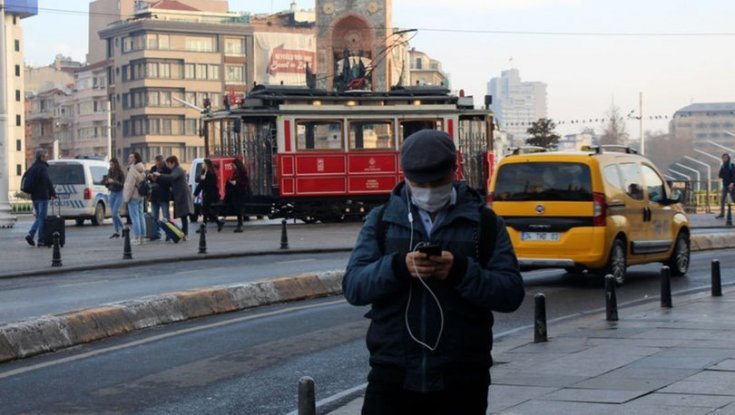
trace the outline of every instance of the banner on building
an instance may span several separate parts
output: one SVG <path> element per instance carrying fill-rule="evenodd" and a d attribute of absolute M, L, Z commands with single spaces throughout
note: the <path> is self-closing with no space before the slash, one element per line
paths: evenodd
<path fill-rule="evenodd" d="M 307 63 L 313 73 L 316 73 L 316 40 L 314 35 L 282 33 L 255 33 L 255 81 L 260 84 L 278 84 L 283 83 L 289 85 L 306 85 L 305 71 Z"/>

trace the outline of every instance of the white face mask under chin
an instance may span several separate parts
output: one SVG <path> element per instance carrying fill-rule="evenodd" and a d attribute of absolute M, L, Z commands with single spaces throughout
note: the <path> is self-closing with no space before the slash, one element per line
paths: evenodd
<path fill-rule="evenodd" d="M 423 188 L 410 186 L 412 203 L 423 210 L 431 213 L 435 213 L 444 207 L 451 201 L 452 182 L 433 188 Z"/>

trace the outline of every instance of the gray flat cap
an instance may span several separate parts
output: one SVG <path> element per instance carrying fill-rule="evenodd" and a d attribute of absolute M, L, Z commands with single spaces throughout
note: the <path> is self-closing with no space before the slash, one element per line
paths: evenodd
<path fill-rule="evenodd" d="M 423 183 L 435 181 L 446 177 L 448 172 L 456 168 L 456 147 L 448 134 L 441 131 L 425 129 L 412 134 L 404 141 L 400 154 L 400 163 L 405 177 L 412 182 Z"/>

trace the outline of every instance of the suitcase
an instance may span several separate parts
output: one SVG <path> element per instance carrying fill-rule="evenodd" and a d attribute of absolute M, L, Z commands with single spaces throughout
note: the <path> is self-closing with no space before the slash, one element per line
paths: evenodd
<path fill-rule="evenodd" d="M 155 222 L 151 214 L 149 213 L 145 213 L 144 216 L 146 231 L 146 237 L 150 240 L 156 237 L 154 224 Z"/>
<path fill-rule="evenodd" d="M 164 231 L 168 238 L 172 240 L 174 243 L 178 243 L 181 240 L 186 238 L 182 230 L 175 224 L 163 218 L 159 223 L 159 225 Z"/>
<path fill-rule="evenodd" d="M 59 243 L 62 248 L 65 244 L 65 222 L 61 215 L 61 201 L 58 200 L 49 202 L 51 212 L 44 220 L 44 230 L 43 235 L 40 235 L 43 243 L 50 248 L 53 244 L 53 233 L 58 232 L 60 236 Z M 54 209 L 54 205 L 58 207 L 58 210 Z"/>

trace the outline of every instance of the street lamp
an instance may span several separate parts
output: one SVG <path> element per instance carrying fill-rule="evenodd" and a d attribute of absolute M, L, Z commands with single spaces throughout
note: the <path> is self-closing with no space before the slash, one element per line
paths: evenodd
<path fill-rule="evenodd" d="M 707 171 L 707 181 L 706 198 L 707 202 L 705 206 L 706 213 L 710 213 L 710 195 L 712 192 L 712 180 L 713 180 L 711 172 L 711 166 L 708 164 L 700 161 L 692 157 L 688 156 L 684 156 L 685 159 L 701 165 L 705 167 Z"/>
<path fill-rule="evenodd" d="M 678 162 L 674 163 L 674 164 L 680 167 L 693 172 L 696 174 L 697 178 L 697 182 L 696 191 L 700 191 L 701 176 L 700 172 L 697 170 L 689 167 L 681 163 Z"/>

